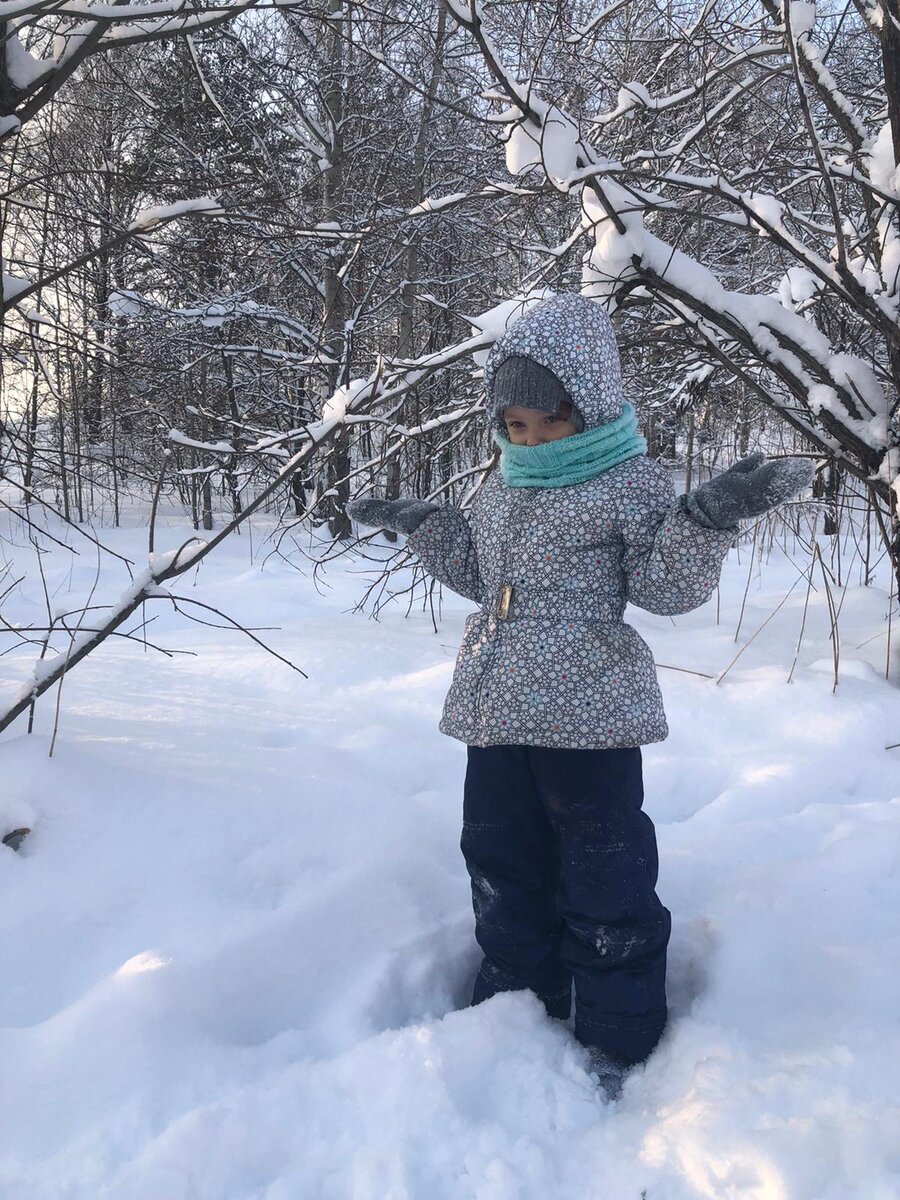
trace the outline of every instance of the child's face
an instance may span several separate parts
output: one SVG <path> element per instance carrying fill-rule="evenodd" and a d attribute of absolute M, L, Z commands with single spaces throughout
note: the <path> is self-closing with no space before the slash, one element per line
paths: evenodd
<path fill-rule="evenodd" d="M 535 446 L 546 442 L 558 440 L 575 434 L 577 430 L 571 418 L 572 409 L 570 404 L 563 402 L 555 415 L 541 410 L 515 406 L 507 406 L 502 412 L 509 440 L 512 444 L 526 446 Z"/>

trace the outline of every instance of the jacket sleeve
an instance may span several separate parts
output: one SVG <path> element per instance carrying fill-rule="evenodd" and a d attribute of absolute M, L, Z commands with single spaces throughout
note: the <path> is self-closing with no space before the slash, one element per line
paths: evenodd
<path fill-rule="evenodd" d="M 686 613 L 705 603 L 715 590 L 729 546 L 738 532 L 738 527 L 723 530 L 707 529 L 692 520 L 675 495 L 674 484 L 668 470 L 645 458 L 632 487 L 628 487 L 628 501 L 619 522 L 624 548 L 624 566 L 627 601 L 650 612 L 665 615 Z"/>
<path fill-rule="evenodd" d="M 428 573 L 459 595 L 480 603 L 483 594 L 477 554 L 469 521 L 457 507 L 446 504 L 427 516 L 407 539 L 407 545 L 417 554 Z"/>

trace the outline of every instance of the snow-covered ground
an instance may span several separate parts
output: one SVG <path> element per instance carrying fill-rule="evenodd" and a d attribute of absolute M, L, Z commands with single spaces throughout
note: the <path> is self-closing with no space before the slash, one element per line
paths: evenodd
<path fill-rule="evenodd" d="M 900 1194 L 900 1016 L 900 748 L 900 690 L 883 681 L 885 590 L 850 588 L 842 604 L 842 681 L 833 695 L 827 609 L 819 577 L 794 682 L 786 683 L 803 612 L 802 583 L 720 684 L 670 667 L 715 675 L 729 663 L 749 562 L 746 547 L 727 562 L 720 602 L 677 620 L 632 613 L 658 658 L 673 735 L 645 752 L 647 807 L 657 824 L 662 860 L 660 894 L 673 913 L 670 1030 L 614 1107 L 598 1099 L 573 1036 L 527 995 L 504 995 L 476 1009 L 464 1008 L 475 967 L 467 880 L 458 847 L 464 750 L 435 729 L 468 605 L 448 595 L 438 634 L 425 613 L 388 609 L 377 622 L 350 610 L 363 589 L 363 564 L 330 567 L 321 590 L 275 557 L 263 562 L 257 530 L 252 562 L 248 537 L 234 538 L 179 588 L 250 624 L 281 627 L 262 636 L 309 674 L 305 681 L 238 634 L 189 624 L 160 605 L 148 633 L 158 643 L 197 652 L 170 660 L 119 639 L 84 662 L 65 680 L 55 756 L 47 758 L 55 697 L 43 698 L 31 738 L 22 719 L 0 743 L 0 824 L 34 828 L 18 854 L 0 847 L 0 1196 L 18 1200 L 620 1200 L 895 1200 Z M 767 618 L 796 578 L 796 568 L 777 549 L 762 572 L 753 571 L 739 645 Z M 77 560 L 57 548 L 44 561 L 56 605 L 89 594 L 97 565 L 86 543 Z M 40 622 L 44 602 L 36 579 L 4 600 L 5 619 Z M 0 657 L 0 698 L 12 696 L 27 674 L 29 655 Z M 114 548 L 139 556 L 144 530 L 105 531 Z M 94 601 L 107 603 L 126 582 L 106 567 Z"/>

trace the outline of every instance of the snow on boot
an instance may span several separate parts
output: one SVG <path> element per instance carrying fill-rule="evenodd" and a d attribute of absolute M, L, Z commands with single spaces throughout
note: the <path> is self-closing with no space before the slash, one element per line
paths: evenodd
<path fill-rule="evenodd" d="M 621 1096 L 624 1082 L 628 1072 L 632 1065 L 620 1057 L 597 1046 L 589 1046 L 590 1064 L 589 1071 L 607 1101 L 614 1104 Z"/>

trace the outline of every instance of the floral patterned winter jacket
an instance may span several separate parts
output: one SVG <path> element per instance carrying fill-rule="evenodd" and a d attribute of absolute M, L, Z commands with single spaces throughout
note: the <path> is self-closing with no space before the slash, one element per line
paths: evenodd
<path fill-rule="evenodd" d="M 586 482 L 559 488 L 509 487 L 496 470 L 479 490 L 468 517 L 450 504 L 428 515 L 407 541 L 429 572 L 452 590 L 479 603 L 480 609 L 469 617 L 440 724 L 441 731 L 470 745 L 520 744 L 579 749 L 635 746 L 663 740 L 669 732 L 652 656 L 647 644 L 623 619 L 627 601 L 657 614 L 685 613 L 704 603 L 716 588 L 723 559 L 737 530 L 709 530 L 695 523 L 677 501 L 669 472 L 644 456 L 631 459 Z M 498 366 L 509 354 L 526 354 L 556 373 L 591 428 L 616 418 L 623 407 L 618 357 L 610 322 L 602 308 L 578 295 L 560 295 L 533 306 L 495 342 L 485 366 L 484 383 L 488 414 L 492 412 L 491 381 Z"/>

